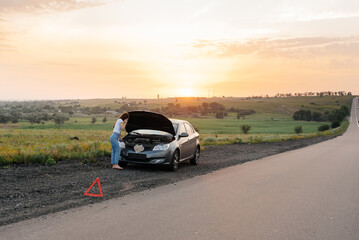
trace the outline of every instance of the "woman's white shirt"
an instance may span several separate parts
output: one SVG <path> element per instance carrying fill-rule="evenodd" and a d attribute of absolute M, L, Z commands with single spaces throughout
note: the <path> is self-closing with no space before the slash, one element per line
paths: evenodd
<path fill-rule="evenodd" d="M 121 124 L 120 123 L 124 121 L 122 119 L 118 119 L 115 124 L 113 131 L 114 132 L 118 133 L 119 135 L 121 132 Z"/>

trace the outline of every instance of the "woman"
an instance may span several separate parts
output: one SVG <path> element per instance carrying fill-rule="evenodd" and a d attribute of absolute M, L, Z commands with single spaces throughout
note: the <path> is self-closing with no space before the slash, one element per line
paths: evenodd
<path fill-rule="evenodd" d="M 119 138 L 121 133 L 121 129 L 123 129 L 124 130 L 128 121 L 129 117 L 129 113 L 125 112 L 117 119 L 117 120 L 113 128 L 113 133 L 110 138 L 110 140 L 112 148 L 112 153 L 111 160 L 112 168 L 115 169 L 121 170 L 124 168 L 121 168 L 118 164 L 120 156 L 120 149 L 118 141 Z"/>

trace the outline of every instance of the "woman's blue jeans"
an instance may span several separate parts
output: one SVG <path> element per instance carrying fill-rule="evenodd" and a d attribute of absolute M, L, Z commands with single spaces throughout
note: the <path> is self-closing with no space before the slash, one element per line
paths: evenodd
<path fill-rule="evenodd" d="M 118 164 L 120 156 L 121 149 L 120 148 L 119 144 L 118 139 L 120 136 L 120 134 L 115 132 L 113 132 L 109 139 L 111 143 L 112 148 L 111 163 L 112 164 Z"/>

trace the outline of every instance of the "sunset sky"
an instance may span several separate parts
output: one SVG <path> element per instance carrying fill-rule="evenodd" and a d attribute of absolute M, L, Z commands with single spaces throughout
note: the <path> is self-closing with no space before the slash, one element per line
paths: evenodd
<path fill-rule="evenodd" d="M 231 96 L 273 95 L 277 93 L 337 90 L 351 91 L 359 95 L 359 0 L 245 0 L 65 0 L 0 0 L 0 100 L 106 98 L 150 98 L 182 96 Z"/>

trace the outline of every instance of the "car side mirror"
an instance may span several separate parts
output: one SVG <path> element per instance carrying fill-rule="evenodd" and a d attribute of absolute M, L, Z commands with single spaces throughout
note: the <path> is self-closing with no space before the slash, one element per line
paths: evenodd
<path fill-rule="evenodd" d="M 187 132 L 182 132 L 179 136 L 180 138 L 187 137 L 189 136 Z"/>

